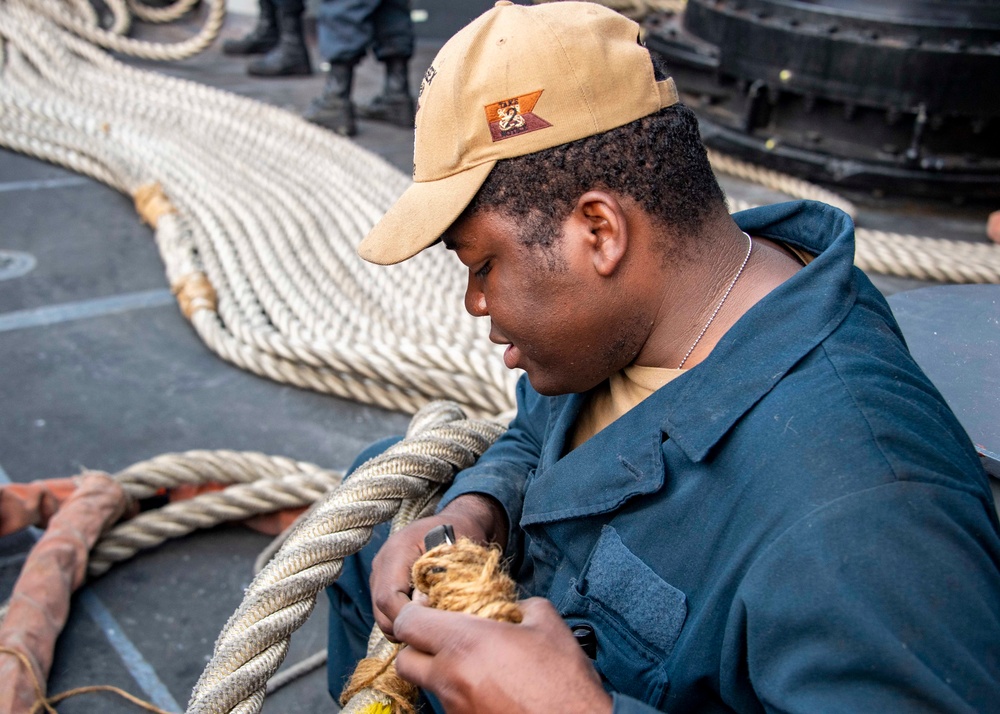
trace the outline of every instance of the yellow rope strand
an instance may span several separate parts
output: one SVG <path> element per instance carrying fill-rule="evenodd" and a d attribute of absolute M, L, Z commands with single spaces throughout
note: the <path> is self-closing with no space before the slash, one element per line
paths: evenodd
<path fill-rule="evenodd" d="M 402 646 L 396 644 L 387 658 L 366 657 L 360 661 L 340 697 L 340 706 L 345 706 L 360 692 L 365 689 L 373 689 L 388 699 L 389 703 L 373 702 L 368 709 L 372 714 L 381 714 L 381 710 L 385 710 L 387 714 L 414 714 L 418 691 L 417 687 L 398 676 L 395 669 L 394 662 Z"/>

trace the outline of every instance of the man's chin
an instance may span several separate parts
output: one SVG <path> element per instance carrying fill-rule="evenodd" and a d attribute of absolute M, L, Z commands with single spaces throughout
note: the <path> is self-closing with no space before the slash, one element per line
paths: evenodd
<path fill-rule="evenodd" d="M 536 369 L 526 369 L 529 382 L 534 390 L 543 396 L 552 397 L 589 391 L 596 384 L 578 384 L 566 379 L 561 379 L 557 376 L 543 373 Z"/>

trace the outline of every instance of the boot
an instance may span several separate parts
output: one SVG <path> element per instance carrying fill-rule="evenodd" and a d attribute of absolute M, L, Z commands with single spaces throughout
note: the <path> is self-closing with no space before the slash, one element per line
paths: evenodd
<path fill-rule="evenodd" d="M 345 63 L 331 63 L 325 86 L 321 95 L 313 100 L 303 114 L 303 119 L 324 127 L 344 136 L 353 136 L 357 133 L 354 113 L 354 107 L 350 100 L 353 76 L 353 64 Z"/>
<path fill-rule="evenodd" d="M 283 12 L 278 16 L 280 31 L 278 43 L 264 57 L 251 61 L 247 67 L 247 73 L 254 76 L 291 76 L 312 74 L 312 68 L 304 35 L 302 14 Z"/>
<path fill-rule="evenodd" d="M 256 26 L 246 35 L 242 38 L 225 40 L 222 47 L 223 54 L 237 56 L 266 53 L 277 45 L 279 37 L 279 31 L 275 7 L 271 0 L 259 0 L 259 13 Z"/>
<path fill-rule="evenodd" d="M 383 92 L 374 98 L 368 106 L 358 106 L 358 114 L 361 118 L 385 122 L 405 128 L 414 128 L 414 102 L 410 94 L 408 78 L 408 60 L 404 58 L 390 58 L 385 61 L 386 72 Z"/>

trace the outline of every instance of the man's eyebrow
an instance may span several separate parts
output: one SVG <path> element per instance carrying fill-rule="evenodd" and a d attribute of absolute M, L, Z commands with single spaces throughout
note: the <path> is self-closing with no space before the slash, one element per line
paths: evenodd
<path fill-rule="evenodd" d="M 446 248 L 446 249 L 454 251 L 460 248 L 464 247 L 464 243 L 448 234 L 444 234 L 441 239 Z"/>

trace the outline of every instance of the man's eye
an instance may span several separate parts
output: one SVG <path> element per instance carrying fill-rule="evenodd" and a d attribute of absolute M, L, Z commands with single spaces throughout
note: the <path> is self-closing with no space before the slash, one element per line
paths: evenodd
<path fill-rule="evenodd" d="M 489 273 L 492 268 L 492 264 L 491 261 L 486 261 L 479 269 L 474 275 L 478 278 L 483 278 Z"/>

